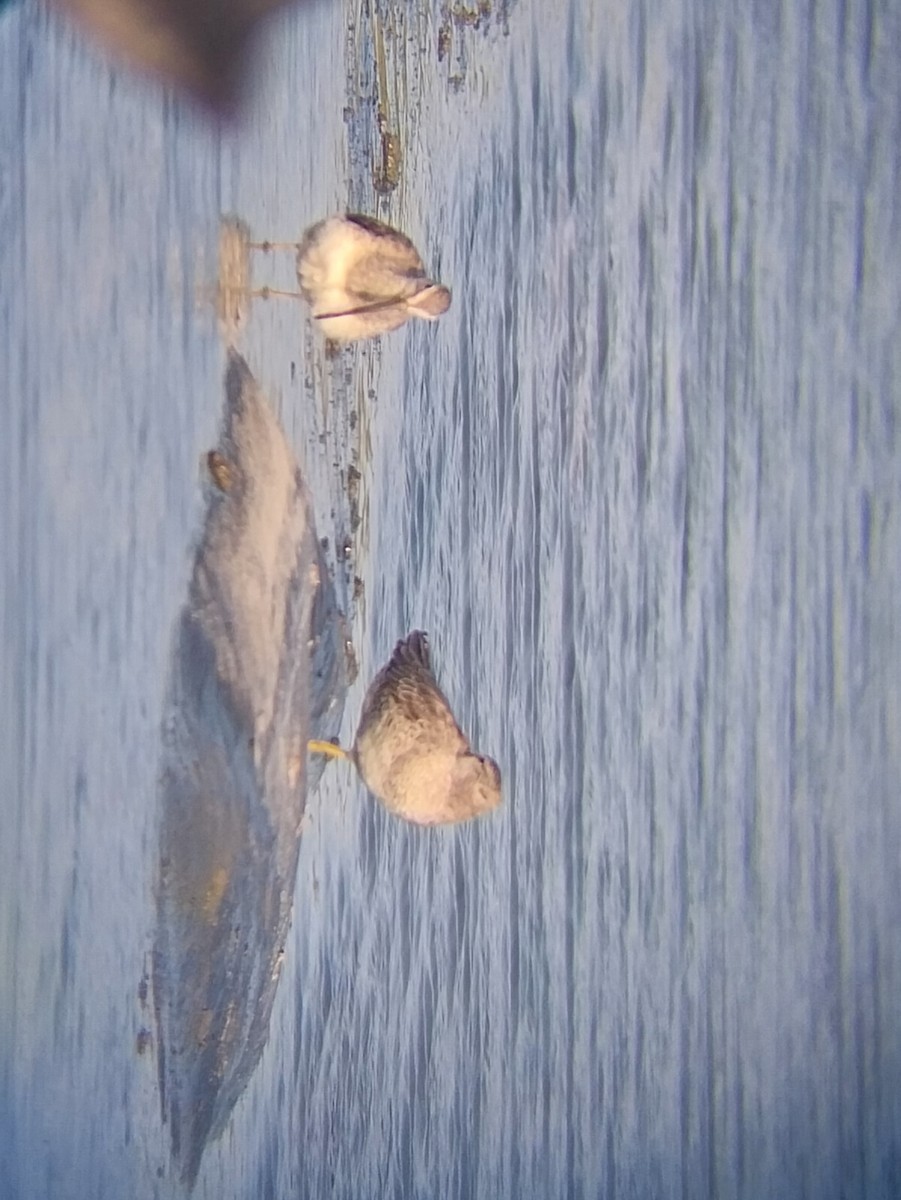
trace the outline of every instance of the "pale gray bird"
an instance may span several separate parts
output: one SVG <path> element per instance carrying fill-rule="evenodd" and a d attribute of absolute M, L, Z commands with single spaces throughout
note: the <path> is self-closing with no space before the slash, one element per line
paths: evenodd
<path fill-rule="evenodd" d="M 493 759 L 475 753 L 454 719 L 451 709 L 432 672 L 427 636 L 418 630 L 398 642 L 388 663 L 375 678 L 366 695 L 354 744 L 349 752 L 329 742 L 309 742 L 309 750 L 352 759 L 367 787 L 377 796 L 389 811 L 407 820 L 424 825 L 452 823 L 490 812 L 501 803 L 501 775 Z"/>
<path fill-rule="evenodd" d="M 266 242 L 250 244 L 252 248 L 268 251 L 295 247 L 297 254 L 297 273 L 302 295 L 311 306 L 313 318 L 326 337 L 337 342 L 369 338 L 396 329 L 412 317 L 433 321 L 448 310 L 452 298 L 449 289 L 429 278 L 420 255 L 408 237 L 377 219 L 358 214 L 348 214 L 325 219 L 307 230 L 299 244 Z M 251 294 L 265 296 L 291 296 L 295 294 L 265 287 Z"/>

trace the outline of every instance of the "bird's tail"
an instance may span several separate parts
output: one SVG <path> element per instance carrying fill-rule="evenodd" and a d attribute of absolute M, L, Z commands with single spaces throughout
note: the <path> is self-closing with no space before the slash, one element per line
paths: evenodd
<path fill-rule="evenodd" d="M 431 671 L 430 652 L 427 633 L 416 630 L 398 642 L 392 656 L 392 665 L 402 666 L 412 664 L 418 664 Z"/>

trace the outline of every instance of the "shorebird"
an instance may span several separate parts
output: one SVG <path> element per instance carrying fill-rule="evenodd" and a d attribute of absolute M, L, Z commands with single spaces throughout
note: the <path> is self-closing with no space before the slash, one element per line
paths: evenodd
<path fill-rule="evenodd" d="M 295 248 L 297 255 L 297 273 L 302 295 L 311 306 L 313 317 L 327 338 L 340 342 L 368 338 L 396 329 L 413 316 L 434 321 L 448 309 L 452 298 L 449 289 L 429 278 L 418 250 L 407 236 L 380 221 L 357 213 L 325 219 L 307 230 L 300 243 L 250 243 L 251 248 L 265 250 Z M 254 291 L 253 295 L 294 297 L 298 294 L 265 287 Z"/>
<path fill-rule="evenodd" d="M 416 824 L 431 825 L 457 822 L 489 812 L 501 803 L 501 774 L 495 760 L 474 752 L 458 725 L 432 671 L 427 635 L 417 630 L 398 642 L 388 663 L 376 676 L 366 695 L 353 747 L 348 751 L 330 742 L 310 741 L 309 750 L 352 760 L 364 782 L 390 812 Z"/>

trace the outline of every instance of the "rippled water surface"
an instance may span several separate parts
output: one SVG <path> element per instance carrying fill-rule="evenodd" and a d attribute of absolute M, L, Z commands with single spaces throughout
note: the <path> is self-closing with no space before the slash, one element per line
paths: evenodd
<path fill-rule="evenodd" d="M 195 1192 L 200 1197 L 896 1196 L 901 1190 L 901 807 L 901 445 L 901 275 L 893 260 L 901 238 L 901 19 L 893 6 L 568 3 L 557 16 L 523 0 L 495 11 L 311 6 L 277 20 L 267 43 L 259 91 L 240 129 L 216 131 L 183 105 L 112 69 L 38 9 L 6 10 L 0 20 L 0 329 L 6 427 L 0 446 L 2 828 L 0 858 L 0 1195 L 22 1198 L 179 1195 L 158 1096 L 152 1009 L 142 986 L 155 933 L 161 724 L 169 660 L 203 514 L 199 458 L 217 439 L 225 358 L 205 290 L 215 281 L 218 218 L 236 211 L 260 237 L 293 237 L 321 214 L 351 205 L 402 225 L 455 296 L 443 320 L 327 357 L 299 305 L 255 303 L 240 344 L 306 468 L 361 671 L 346 703 L 343 740 L 350 740 L 365 683 L 409 627 L 429 630 L 440 677 L 465 728 L 504 771 L 504 810 L 472 826 L 424 831 L 390 820 L 338 762 L 308 801 L 291 928 L 266 1051 L 222 1138 L 206 1150 Z M 256 281 L 291 284 L 291 256 L 254 263 Z"/>

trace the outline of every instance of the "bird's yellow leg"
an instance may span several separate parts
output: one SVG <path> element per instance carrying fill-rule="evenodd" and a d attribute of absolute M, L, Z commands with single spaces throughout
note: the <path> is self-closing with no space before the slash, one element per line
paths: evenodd
<path fill-rule="evenodd" d="M 328 741 L 316 740 L 308 740 L 308 752 L 323 754 L 329 757 L 346 759 L 350 757 L 348 751 L 338 745 Z"/>

